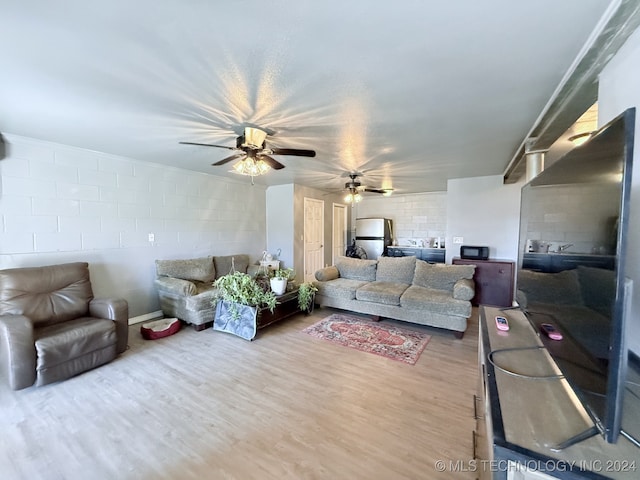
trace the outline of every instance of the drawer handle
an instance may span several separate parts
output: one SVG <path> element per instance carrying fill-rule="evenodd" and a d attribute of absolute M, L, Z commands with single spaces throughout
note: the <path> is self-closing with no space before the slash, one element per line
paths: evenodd
<path fill-rule="evenodd" d="M 478 419 L 482 419 L 485 417 L 483 416 L 478 415 L 477 404 L 479 400 L 479 398 L 478 396 L 474 394 L 473 397 L 473 404 L 474 416 L 473 418 L 477 420 Z"/>
<path fill-rule="evenodd" d="M 476 460 L 477 458 L 477 452 L 476 433 L 474 429 L 472 432 L 472 442 L 473 454 L 472 459 Z"/>

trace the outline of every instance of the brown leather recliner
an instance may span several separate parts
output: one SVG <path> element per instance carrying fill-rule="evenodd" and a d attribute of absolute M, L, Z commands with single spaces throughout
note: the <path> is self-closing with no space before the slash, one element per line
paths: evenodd
<path fill-rule="evenodd" d="M 94 299 L 87 263 L 79 262 L 41 267 L 0 270 L 0 366 L 12 389 L 17 390 L 34 385 L 40 386 L 68 378 L 108 362 L 127 349 L 128 337 L 128 303 L 123 299 Z"/>

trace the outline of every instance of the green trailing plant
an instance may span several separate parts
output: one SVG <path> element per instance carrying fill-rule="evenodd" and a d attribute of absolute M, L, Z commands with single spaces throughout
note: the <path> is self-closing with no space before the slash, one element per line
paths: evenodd
<path fill-rule="evenodd" d="M 301 311 L 309 312 L 314 298 L 315 293 L 319 290 L 310 282 L 305 282 L 300 284 L 298 292 L 298 306 Z"/>
<path fill-rule="evenodd" d="M 282 269 L 278 269 L 274 271 L 273 270 L 272 278 L 277 278 L 290 280 L 293 279 L 294 275 L 294 271 L 292 268 Z"/>
<path fill-rule="evenodd" d="M 240 272 L 235 272 L 223 276 L 216 280 L 213 285 L 217 288 L 215 304 L 220 300 L 228 302 L 230 310 L 234 319 L 238 318 L 240 314 L 234 304 L 240 304 L 252 307 L 263 308 L 269 308 L 272 313 L 276 305 L 276 297 L 272 292 L 264 290 L 250 275 Z"/>

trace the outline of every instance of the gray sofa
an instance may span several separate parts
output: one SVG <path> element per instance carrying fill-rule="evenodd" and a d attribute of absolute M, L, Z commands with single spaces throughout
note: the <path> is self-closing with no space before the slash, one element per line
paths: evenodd
<path fill-rule="evenodd" d="M 608 359 L 609 339 L 600 334 L 611 319 L 612 303 L 615 297 L 615 273 L 611 270 L 582 266 L 556 273 L 545 273 L 522 269 L 518 273 L 516 300 L 524 310 L 533 313 L 540 313 L 550 316 L 564 330 L 574 337 L 596 358 Z"/>
<path fill-rule="evenodd" d="M 244 273 L 255 274 L 258 267 L 250 264 L 249 256 L 245 254 L 224 256 L 211 256 L 191 259 L 177 260 L 156 260 L 156 274 L 155 285 L 158 292 L 161 308 L 165 317 L 174 317 L 193 325 L 196 330 L 202 330 L 213 324 L 215 309 L 213 302 L 216 291 L 213 282 L 233 269 Z"/>
<path fill-rule="evenodd" d="M 470 301 L 474 294 L 473 276 L 476 265 L 455 265 L 433 264 L 410 257 L 381 257 L 375 261 L 344 257 L 340 257 L 333 266 L 323 268 L 315 273 L 317 292 L 315 299 L 316 304 L 380 317 L 384 317 L 453 331 L 457 338 L 462 338 L 467 326 L 467 321 L 471 314 L 472 308 Z"/>

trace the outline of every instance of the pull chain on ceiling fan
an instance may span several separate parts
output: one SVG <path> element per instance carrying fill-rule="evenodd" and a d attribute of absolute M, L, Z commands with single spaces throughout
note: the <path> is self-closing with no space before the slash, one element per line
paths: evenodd
<path fill-rule="evenodd" d="M 235 160 L 239 160 L 233 167 L 233 171 L 238 174 L 251 176 L 253 185 L 253 178 L 267 173 L 270 169 L 279 170 L 285 168 L 285 166 L 270 156 L 273 155 L 284 155 L 310 157 L 315 157 L 316 153 L 314 150 L 279 148 L 267 148 L 266 143 L 267 133 L 262 129 L 251 127 L 245 127 L 243 135 L 237 137 L 235 147 L 220 145 L 190 142 L 178 142 L 181 144 L 223 148 L 240 152 L 232 155 L 212 164 L 214 166 L 220 166 Z"/>

